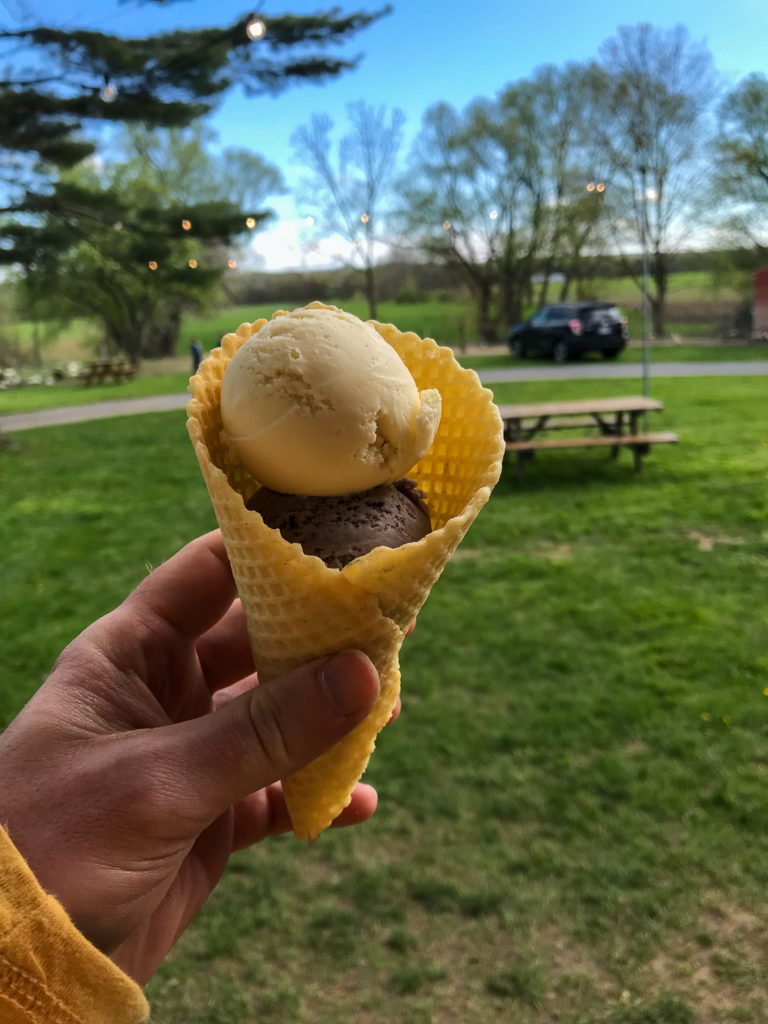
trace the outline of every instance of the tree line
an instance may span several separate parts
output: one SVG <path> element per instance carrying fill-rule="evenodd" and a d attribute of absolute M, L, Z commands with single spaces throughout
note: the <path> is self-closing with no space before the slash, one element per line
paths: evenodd
<path fill-rule="evenodd" d="M 347 224 L 360 231 L 349 211 L 365 209 L 367 238 L 387 239 L 397 251 L 440 262 L 458 273 L 474 297 L 478 330 L 487 338 L 520 319 L 525 307 L 586 296 L 595 263 L 609 261 L 620 275 L 633 277 L 648 306 L 654 333 L 664 336 L 669 274 L 689 247 L 737 249 L 739 266 L 754 267 L 765 261 L 768 247 L 768 78 L 752 73 L 732 89 L 725 89 L 707 47 L 693 41 L 682 25 L 668 31 L 643 23 L 619 28 L 601 47 L 595 61 L 540 67 L 528 78 L 507 84 L 492 98 L 478 97 L 460 111 L 441 101 L 427 109 L 409 154 L 400 156 L 400 122 L 383 108 L 355 106 L 332 162 L 330 121 L 320 114 L 294 134 L 295 155 L 311 170 L 306 193 L 315 196 L 332 224 L 343 207 Z M 375 161 L 350 158 L 350 153 L 364 153 L 366 144 L 398 155 L 398 167 L 389 159 L 375 190 L 376 204 L 364 208 L 359 198 Z M 354 250 L 367 269 L 366 289 L 371 316 L 376 314 L 375 270 L 368 247 Z M 361 123 L 378 126 L 370 144 L 358 130 Z M 643 275 L 643 252 L 647 253 L 647 274 Z"/>
<path fill-rule="evenodd" d="M 409 152 L 403 152 L 403 112 L 361 101 L 351 104 L 340 137 L 327 115 L 314 115 L 292 135 L 293 151 L 308 173 L 297 192 L 316 212 L 314 232 L 342 236 L 363 272 L 370 314 L 376 316 L 377 264 L 381 254 L 441 265 L 473 294 L 479 334 L 490 339 L 531 305 L 585 295 L 595 263 L 607 260 L 644 286 L 655 333 L 664 335 L 668 277 L 676 260 L 702 240 L 739 250 L 742 265 L 765 259 L 768 188 L 768 80 L 758 72 L 725 90 L 709 51 L 680 26 L 670 31 L 643 24 L 620 27 L 590 62 L 544 67 L 459 110 L 439 101 L 426 110 Z M 128 39 L 94 33 L 34 29 L 0 32 L 10 70 L 0 85 L 0 182 L 6 199 L 0 214 L 0 261 L 13 268 L 22 300 L 38 319 L 86 314 L 101 320 L 109 341 L 132 359 L 175 352 L 182 313 L 219 299 L 223 275 L 234 270 L 233 247 L 268 220 L 266 202 L 286 189 L 280 170 L 255 153 L 236 149 L 214 158 L 205 116 L 238 75 L 254 94 L 284 87 L 299 79 L 333 77 L 355 65 L 349 60 L 329 60 L 322 50 L 331 41 L 345 40 L 387 13 L 387 8 L 341 16 L 337 10 L 304 18 L 286 15 L 255 28 L 252 14 L 223 29 Z M 104 150 L 94 129 L 107 122 L 125 126 Z"/>
<path fill-rule="evenodd" d="M 263 203 L 283 188 L 281 173 L 264 159 L 245 150 L 230 150 L 215 159 L 209 155 L 204 119 L 235 83 L 250 96 L 277 92 L 297 82 L 330 80 L 354 68 L 358 59 L 328 55 L 331 44 L 343 44 L 390 11 L 388 6 L 342 14 L 338 8 L 305 16 L 286 14 L 265 20 L 249 12 L 224 27 L 173 31 L 132 39 L 102 31 L 22 24 L 12 28 L 0 24 L 0 239 L 0 261 L 16 279 L 22 307 L 38 321 L 87 315 L 101 322 L 108 343 L 137 363 L 142 357 L 175 353 L 182 313 L 215 301 L 232 245 L 270 219 Z M 117 135 L 105 142 L 107 127 L 117 127 Z"/>

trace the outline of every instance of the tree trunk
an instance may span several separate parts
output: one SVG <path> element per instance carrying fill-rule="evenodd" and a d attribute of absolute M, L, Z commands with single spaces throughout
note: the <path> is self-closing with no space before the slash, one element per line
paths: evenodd
<path fill-rule="evenodd" d="M 375 269 L 373 263 L 367 263 L 365 267 L 365 289 L 370 319 L 377 319 L 377 301 L 376 290 Z"/>
<path fill-rule="evenodd" d="M 539 292 L 537 303 L 538 309 L 547 304 L 547 301 L 551 275 L 553 267 L 553 261 L 551 255 L 547 260 L 542 272 L 543 276 Z"/>
<path fill-rule="evenodd" d="M 112 346 L 125 356 L 132 365 L 139 365 L 141 361 L 141 342 L 129 325 L 120 326 L 106 325 L 108 330 L 107 336 Z"/>
<path fill-rule="evenodd" d="M 32 338 L 33 344 L 33 364 L 38 367 L 42 366 L 42 351 L 40 335 L 40 322 L 35 318 L 33 325 L 33 334 Z"/>
<path fill-rule="evenodd" d="M 520 323 L 523 319 L 523 298 L 519 288 L 514 288 L 511 292 L 508 299 L 505 318 L 509 326 Z"/>
<path fill-rule="evenodd" d="M 655 289 L 655 293 L 651 298 L 652 321 L 654 334 L 658 338 L 664 337 L 666 333 L 666 295 L 668 280 L 668 271 L 666 254 L 656 249 L 652 261 L 651 274 Z"/>
<path fill-rule="evenodd" d="M 475 281 L 477 320 L 478 332 L 482 340 L 490 343 L 496 339 L 496 331 L 491 312 L 491 283 L 486 277 Z"/>

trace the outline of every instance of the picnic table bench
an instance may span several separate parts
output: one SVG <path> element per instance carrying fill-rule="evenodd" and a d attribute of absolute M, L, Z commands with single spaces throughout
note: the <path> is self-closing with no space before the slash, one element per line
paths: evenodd
<path fill-rule="evenodd" d="M 96 384 L 103 383 L 110 379 L 119 382 L 132 380 L 139 368 L 128 363 L 122 358 L 111 358 L 91 361 L 80 376 L 86 387 Z"/>
<path fill-rule="evenodd" d="M 503 421 L 506 452 L 516 453 L 518 478 L 523 479 L 526 461 L 533 457 L 536 451 L 583 448 L 609 448 L 614 459 L 622 447 L 629 448 L 633 453 L 635 469 L 641 471 L 643 457 L 648 454 L 653 444 L 677 443 L 677 434 L 669 432 L 651 432 L 640 428 L 640 421 L 650 412 L 660 412 L 663 408 L 662 403 L 645 395 L 598 399 L 528 403 L 513 405 L 499 405 L 499 411 Z M 566 436 L 546 436 L 551 431 L 580 431 Z"/>

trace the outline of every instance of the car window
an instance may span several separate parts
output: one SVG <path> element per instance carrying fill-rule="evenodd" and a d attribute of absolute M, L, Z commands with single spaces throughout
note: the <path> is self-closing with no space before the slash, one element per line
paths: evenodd
<path fill-rule="evenodd" d="M 548 322 L 551 322 L 564 319 L 565 314 L 562 306 L 554 306 L 550 308 L 547 318 Z"/>
<path fill-rule="evenodd" d="M 586 318 L 588 322 L 593 324 L 597 323 L 610 324 L 621 321 L 621 314 L 618 308 L 614 306 L 612 307 L 605 307 L 586 311 Z"/>
<path fill-rule="evenodd" d="M 536 325 L 540 325 L 546 320 L 548 311 L 547 307 L 544 307 L 536 312 L 530 319 L 531 324 Z"/>

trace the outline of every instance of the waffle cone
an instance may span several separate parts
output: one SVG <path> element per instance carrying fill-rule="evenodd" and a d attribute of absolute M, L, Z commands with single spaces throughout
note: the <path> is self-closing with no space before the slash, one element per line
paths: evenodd
<path fill-rule="evenodd" d="M 377 668 L 381 682 L 380 698 L 368 717 L 324 755 L 282 782 L 296 836 L 313 840 L 344 808 L 373 751 L 376 735 L 389 719 L 400 691 L 399 651 L 406 632 L 462 537 L 487 499 L 500 474 L 504 449 L 501 421 L 490 391 L 482 387 L 474 371 L 461 369 L 450 349 L 371 320 L 372 327 L 397 351 L 420 389 L 437 388 L 442 395 L 442 419 L 429 453 L 409 473 L 426 497 L 433 529 L 425 538 L 394 549 L 380 547 L 336 571 L 287 541 L 244 505 L 259 484 L 240 465 L 223 437 L 220 404 L 221 380 L 227 364 L 239 347 L 267 322 L 261 319 L 225 336 L 191 379 L 187 425 L 220 526 L 247 621 L 257 673 L 262 684 L 310 660 L 353 646 L 365 652 Z"/>

